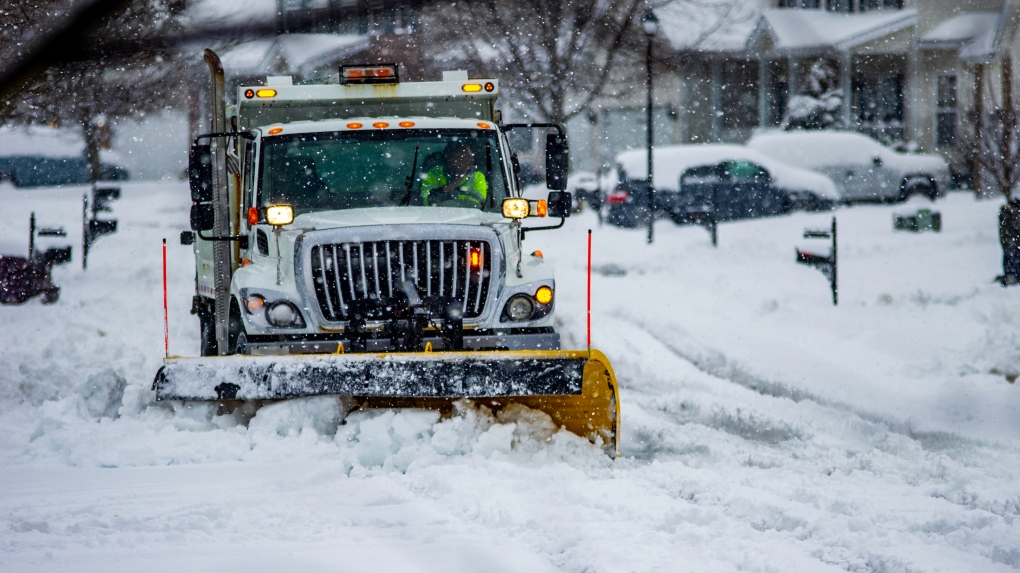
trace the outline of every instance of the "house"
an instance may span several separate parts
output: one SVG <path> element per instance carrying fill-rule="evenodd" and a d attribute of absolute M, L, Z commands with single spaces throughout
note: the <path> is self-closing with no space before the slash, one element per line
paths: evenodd
<path fill-rule="evenodd" d="M 977 113 L 1002 105 L 1002 77 L 1014 85 L 1004 92 L 1017 98 L 1017 0 L 994 0 L 735 0 L 735 9 L 725 14 L 728 22 L 709 22 L 710 32 L 704 35 L 693 29 L 689 13 L 670 4 L 657 10 L 661 29 L 656 38 L 655 143 L 744 142 L 754 129 L 780 126 L 788 114 L 792 97 L 802 93 L 821 77 L 831 81 L 836 124 L 869 134 L 887 143 L 945 155 L 963 183 L 976 173 L 972 154 Z M 634 148 L 644 144 L 644 102 L 640 93 L 629 99 L 598 102 L 586 123 L 574 120 L 570 137 L 589 135 L 591 153 L 577 162 L 584 167 L 604 166 L 623 144 Z M 622 138 L 620 124 L 628 125 Z"/>

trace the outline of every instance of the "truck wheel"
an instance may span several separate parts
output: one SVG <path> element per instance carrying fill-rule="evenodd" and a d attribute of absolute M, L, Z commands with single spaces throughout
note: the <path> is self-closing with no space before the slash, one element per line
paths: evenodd
<path fill-rule="evenodd" d="M 215 328 L 211 317 L 206 317 L 200 313 L 200 347 L 201 356 L 216 356 L 218 352 L 215 335 Z"/>
<path fill-rule="evenodd" d="M 236 301 L 231 299 L 228 324 L 228 348 L 231 354 L 241 354 L 246 346 L 246 337 L 242 321 L 240 315 L 240 308 Z"/>

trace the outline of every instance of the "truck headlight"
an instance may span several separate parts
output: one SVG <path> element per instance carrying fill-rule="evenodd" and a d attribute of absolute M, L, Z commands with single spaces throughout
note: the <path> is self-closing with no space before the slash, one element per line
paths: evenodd
<path fill-rule="evenodd" d="M 506 306 L 506 313 L 510 320 L 517 321 L 524 321 L 530 319 L 534 310 L 534 306 L 530 297 L 526 295 L 516 295 L 509 300 Z"/>
<path fill-rule="evenodd" d="M 293 208 L 289 205 L 275 205 L 266 208 L 266 220 L 270 225 L 277 226 L 287 225 L 293 222 L 294 218 L 294 213 Z"/>
<path fill-rule="evenodd" d="M 522 219 L 529 216 L 530 208 L 528 200 L 523 198 L 506 198 L 502 204 L 502 212 L 504 217 L 514 219 Z"/>
<path fill-rule="evenodd" d="M 290 302 L 280 301 L 269 306 L 266 311 L 266 317 L 268 322 L 272 325 L 278 327 L 291 327 L 302 326 L 303 322 L 300 313 Z"/>

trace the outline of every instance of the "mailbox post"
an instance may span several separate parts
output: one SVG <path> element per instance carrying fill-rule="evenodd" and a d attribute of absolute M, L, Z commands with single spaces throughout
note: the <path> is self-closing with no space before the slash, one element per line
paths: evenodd
<path fill-rule="evenodd" d="M 832 217 L 831 230 L 821 229 L 805 229 L 803 237 L 807 239 L 831 239 L 830 255 L 822 256 L 796 247 L 796 262 L 817 268 L 829 279 L 832 293 L 833 306 L 838 305 L 837 254 L 837 225 L 836 218 Z"/>

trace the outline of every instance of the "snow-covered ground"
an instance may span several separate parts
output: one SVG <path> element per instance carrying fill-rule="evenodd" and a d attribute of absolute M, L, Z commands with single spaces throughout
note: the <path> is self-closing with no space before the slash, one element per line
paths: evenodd
<path fill-rule="evenodd" d="M 194 277 L 190 251 L 175 239 L 187 223 L 188 198 L 184 183 L 128 183 L 114 209 L 121 231 L 99 240 L 82 272 L 79 241 L 82 188 L 26 190 L 0 186 L 5 221 L 0 230 L 1 252 L 19 254 L 27 248 L 28 213 L 35 210 L 41 225 L 67 225 L 75 261 L 54 271 L 61 301 L 0 308 L 0 571 L 588 571 L 872 571 L 876 572 L 1007 571 L 1020 568 L 1020 388 L 1008 381 L 1020 373 L 1020 291 L 991 283 L 1000 266 L 996 229 L 998 203 L 956 193 L 937 203 L 945 226 L 941 234 L 893 233 L 891 214 L 928 206 L 927 201 L 839 209 L 840 305 L 833 308 L 824 276 L 793 261 L 804 228 L 826 226 L 832 214 L 805 214 L 721 225 L 717 250 L 702 229 L 658 222 L 654 246 L 645 245 L 645 233 L 598 226 L 590 210 L 572 218 L 562 230 L 529 234 L 526 247 L 542 250 L 558 271 L 558 314 L 566 343 L 579 348 L 585 339 L 585 252 L 588 227 L 594 230 L 593 341 L 611 358 L 622 387 L 623 459 L 612 461 L 585 441 L 526 418 L 498 420 L 472 407 L 445 421 L 425 412 L 356 413 L 340 425 L 340 407 L 333 398 L 294 401 L 261 408 L 250 421 L 199 405 L 154 404 L 149 386 L 163 356 L 161 238 L 169 240 L 171 354 L 196 354 L 198 321 L 188 313 Z"/>

